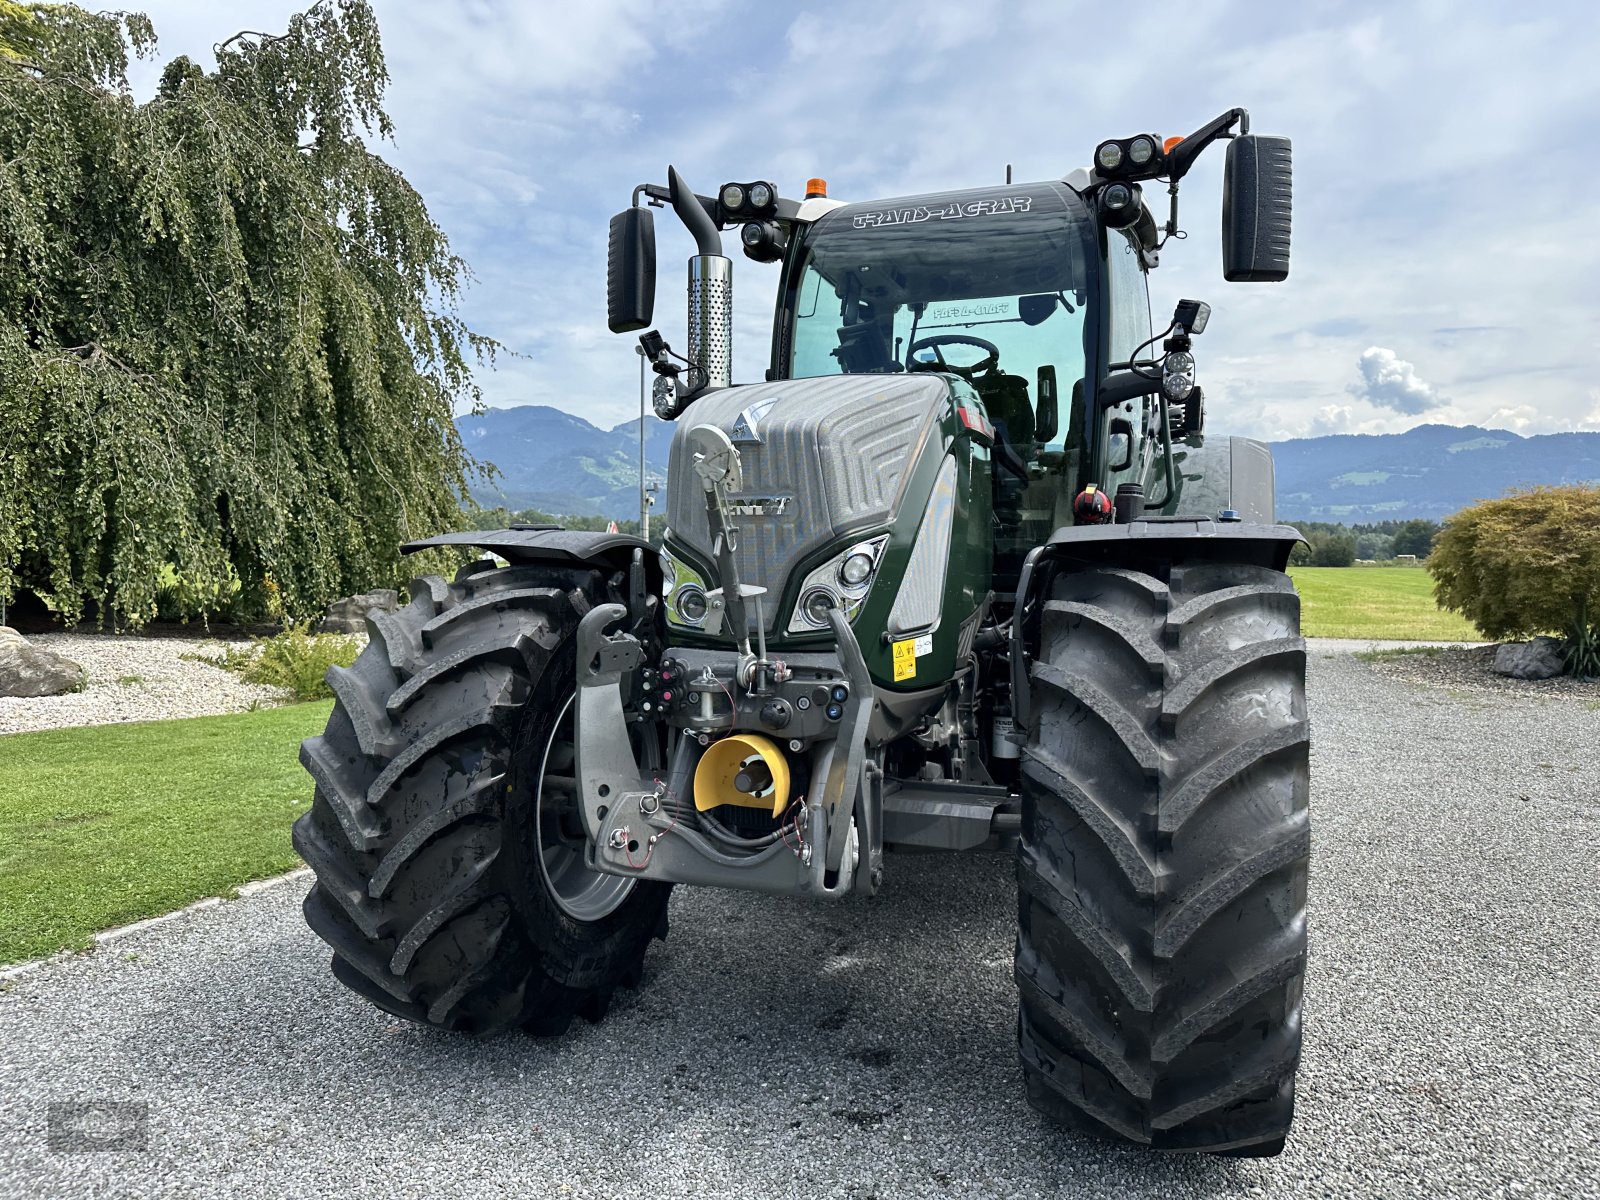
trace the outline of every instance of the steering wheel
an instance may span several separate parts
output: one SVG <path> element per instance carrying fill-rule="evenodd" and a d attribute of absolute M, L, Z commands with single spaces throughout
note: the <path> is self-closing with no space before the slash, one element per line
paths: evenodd
<path fill-rule="evenodd" d="M 943 371 L 957 374 L 971 382 L 977 374 L 994 370 L 998 365 L 1000 350 L 994 343 L 978 337 L 967 335 L 947 334 L 930 336 L 918 339 L 907 349 L 907 370 L 912 371 Z M 975 363 L 964 366 L 953 365 L 946 362 L 941 349 L 946 346 L 967 346 L 986 351 L 986 356 Z M 916 352 L 924 349 L 932 349 L 938 362 L 931 364 L 915 359 Z"/>

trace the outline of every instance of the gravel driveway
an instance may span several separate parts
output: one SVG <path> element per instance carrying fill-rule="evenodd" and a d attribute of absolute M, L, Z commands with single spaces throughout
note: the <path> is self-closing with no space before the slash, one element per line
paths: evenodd
<path fill-rule="evenodd" d="M 1385 679 L 1347 653 L 1313 649 L 1315 831 L 1312 953 L 1299 1116 L 1287 1152 L 1273 1161 L 1170 1157 L 1108 1145 L 1051 1128 L 1025 1106 L 1016 1067 L 1012 868 L 1007 858 L 894 858 L 881 897 L 831 908 L 707 890 L 676 893 L 670 942 L 650 953 L 644 990 L 623 994 L 607 1020 L 552 1044 L 514 1036 L 478 1044 L 389 1020 L 337 985 L 298 913 L 301 881 L 207 911 L 20 977 L 0 1000 L 0 1194 L 38 1196 L 1065 1196 L 1600 1196 L 1595 840 L 1600 831 L 1600 713 L 1584 701 L 1468 696 Z M 99 1098 L 148 1104 L 148 1149 L 92 1152 L 47 1149 L 46 1102 Z"/>
<path fill-rule="evenodd" d="M 278 688 L 245 683 L 228 672 L 194 656 L 219 657 L 238 642 L 102 634 L 56 633 L 29 636 L 28 642 L 76 661 L 88 674 L 87 684 L 81 692 L 41 698 L 0 697 L 0 734 L 97 724 L 171 719 L 244 711 L 255 705 L 282 704 L 285 694 Z"/>

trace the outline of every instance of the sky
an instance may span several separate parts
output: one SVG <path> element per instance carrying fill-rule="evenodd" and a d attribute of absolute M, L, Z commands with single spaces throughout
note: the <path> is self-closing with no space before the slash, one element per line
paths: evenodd
<path fill-rule="evenodd" d="M 1008 163 L 1019 181 L 1064 177 L 1109 136 L 1185 134 L 1232 106 L 1249 108 L 1254 131 L 1293 139 L 1295 202 L 1292 274 L 1284 284 L 1225 284 L 1219 246 L 1222 146 L 1207 152 L 1183 183 L 1181 216 L 1188 240 L 1169 244 L 1151 281 L 1153 312 L 1163 318 L 1181 296 L 1208 300 L 1214 315 L 1196 350 L 1211 430 L 1269 438 L 1400 431 L 1423 423 L 1474 424 L 1528 433 L 1600 429 L 1600 154 L 1600 5 L 1591 0 L 1406 2 L 1235 0 L 1111 4 L 1053 0 L 893 0 L 777 5 L 716 0 L 428 0 L 375 0 L 391 81 L 385 102 L 396 132 L 379 150 L 418 190 L 476 276 L 460 306 L 467 323 L 515 351 L 477 376 L 488 405 L 549 404 L 608 428 L 639 413 L 635 339 L 605 329 L 606 224 L 640 182 L 663 182 L 670 162 L 704 195 L 726 180 L 768 179 L 795 197 L 809 176 L 824 176 L 834 198 L 863 200 L 1003 182 Z M 267 0 L 147 0 L 160 42 L 156 60 L 131 73 L 137 97 L 151 94 L 161 63 L 183 52 L 209 68 L 212 46 L 241 29 L 278 30 L 301 4 Z M 767 361 L 777 270 L 734 251 L 735 382 L 759 380 Z M 656 327 L 681 347 L 687 232 L 662 214 Z"/>

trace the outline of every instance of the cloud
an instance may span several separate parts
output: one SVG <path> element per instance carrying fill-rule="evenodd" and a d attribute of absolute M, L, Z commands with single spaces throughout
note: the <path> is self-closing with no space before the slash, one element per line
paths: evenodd
<path fill-rule="evenodd" d="M 1071 6 L 1074 43 L 1108 48 L 1075 64 L 1069 104 L 1038 88 L 1059 73 L 1061 0 L 810 0 L 798 6 L 735 5 L 728 0 L 587 0 L 580 4 L 374 0 L 385 41 L 396 142 L 380 149 L 408 177 L 477 276 L 461 304 L 465 320 L 524 354 L 478 374 L 489 404 L 548 403 L 609 425 L 637 414 L 638 363 L 631 340 L 604 333 L 606 221 L 641 180 L 660 181 L 670 160 L 703 192 L 728 179 L 772 178 L 787 195 L 818 174 L 843 198 L 885 197 L 998 182 L 1011 162 L 1019 179 L 1060 178 L 1107 136 L 1184 133 L 1235 104 L 1250 108 L 1255 130 L 1294 137 L 1294 266 L 1286 285 L 1222 285 L 1217 267 L 1222 147 L 1203 156 L 1183 184 L 1181 223 L 1192 238 L 1170 244 L 1149 286 L 1158 319 L 1183 295 L 1209 300 L 1214 314 L 1199 355 L 1215 431 L 1279 438 L 1331 427 L 1363 433 L 1443 419 L 1512 425 L 1534 406 L 1533 431 L 1600 423 L 1585 347 L 1600 320 L 1600 240 L 1588 235 L 1594 170 L 1546 171 L 1513 222 L 1505 216 L 1506 180 L 1526 176 L 1529 129 L 1550 145 L 1584 145 L 1589 114 L 1600 110 L 1600 72 L 1593 71 L 1593 0 L 1557 0 L 1511 12 L 1489 0 L 1265 6 L 1257 0 L 1153 0 L 1140 14 L 1152 27 L 1184 30 L 1182 62 L 1129 88 L 1139 61 L 1118 6 Z M 166 58 L 184 51 L 209 65 L 211 45 L 240 28 L 276 29 L 310 0 L 146 0 Z M 759 379 L 767 361 L 776 270 L 735 256 L 736 379 Z M 681 344 L 687 234 L 663 213 L 657 327 Z M 136 70 L 136 94 L 147 97 L 160 71 L 158 62 Z M 1420 356 L 1427 382 L 1383 346 Z M 976 99 L 949 80 L 982 79 Z M 1390 357 L 1367 367 L 1363 347 Z"/>
<path fill-rule="evenodd" d="M 1589 392 L 1589 398 L 1592 402 L 1591 406 L 1586 415 L 1577 422 L 1576 429 L 1582 431 L 1600 431 L 1600 389 Z"/>
<path fill-rule="evenodd" d="M 1519 405 L 1497 409 L 1491 413 L 1487 422 L 1488 427 L 1508 430 L 1513 432 L 1524 433 L 1534 429 L 1540 423 L 1541 415 L 1538 410 L 1528 405 Z"/>
<path fill-rule="evenodd" d="M 1351 394 L 1376 406 L 1411 415 L 1420 414 L 1443 406 L 1447 400 L 1417 375 L 1412 364 L 1400 358 L 1391 350 L 1373 345 L 1363 352 L 1358 363 L 1363 380 L 1347 389 Z"/>

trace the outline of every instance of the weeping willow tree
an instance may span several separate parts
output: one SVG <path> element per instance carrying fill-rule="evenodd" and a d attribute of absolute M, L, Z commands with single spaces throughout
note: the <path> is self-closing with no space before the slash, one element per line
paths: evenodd
<path fill-rule="evenodd" d="M 215 609 L 227 595 L 276 596 L 290 614 L 314 612 L 330 599 L 398 578 L 400 542 L 459 523 L 470 464 L 451 419 L 457 401 L 478 402 L 470 367 L 495 348 L 460 321 L 454 304 L 467 271 L 404 178 L 366 145 L 392 132 L 380 101 L 387 78 L 375 18 L 366 0 L 329 0 L 292 19 L 284 35 L 238 34 L 217 47 L 213 72 L 180 57 L 166 66 L 154 98 L 136 104 L 126 80 L 130 55 L 152 55 L 156 35 L 145 17 L 0 0 L 0 597 L 31 588 L 72 619 L 92 604 L 103 619 L 138 624 L 154 615 L 159 580 L 178 578 L 196 609 Z"/>

